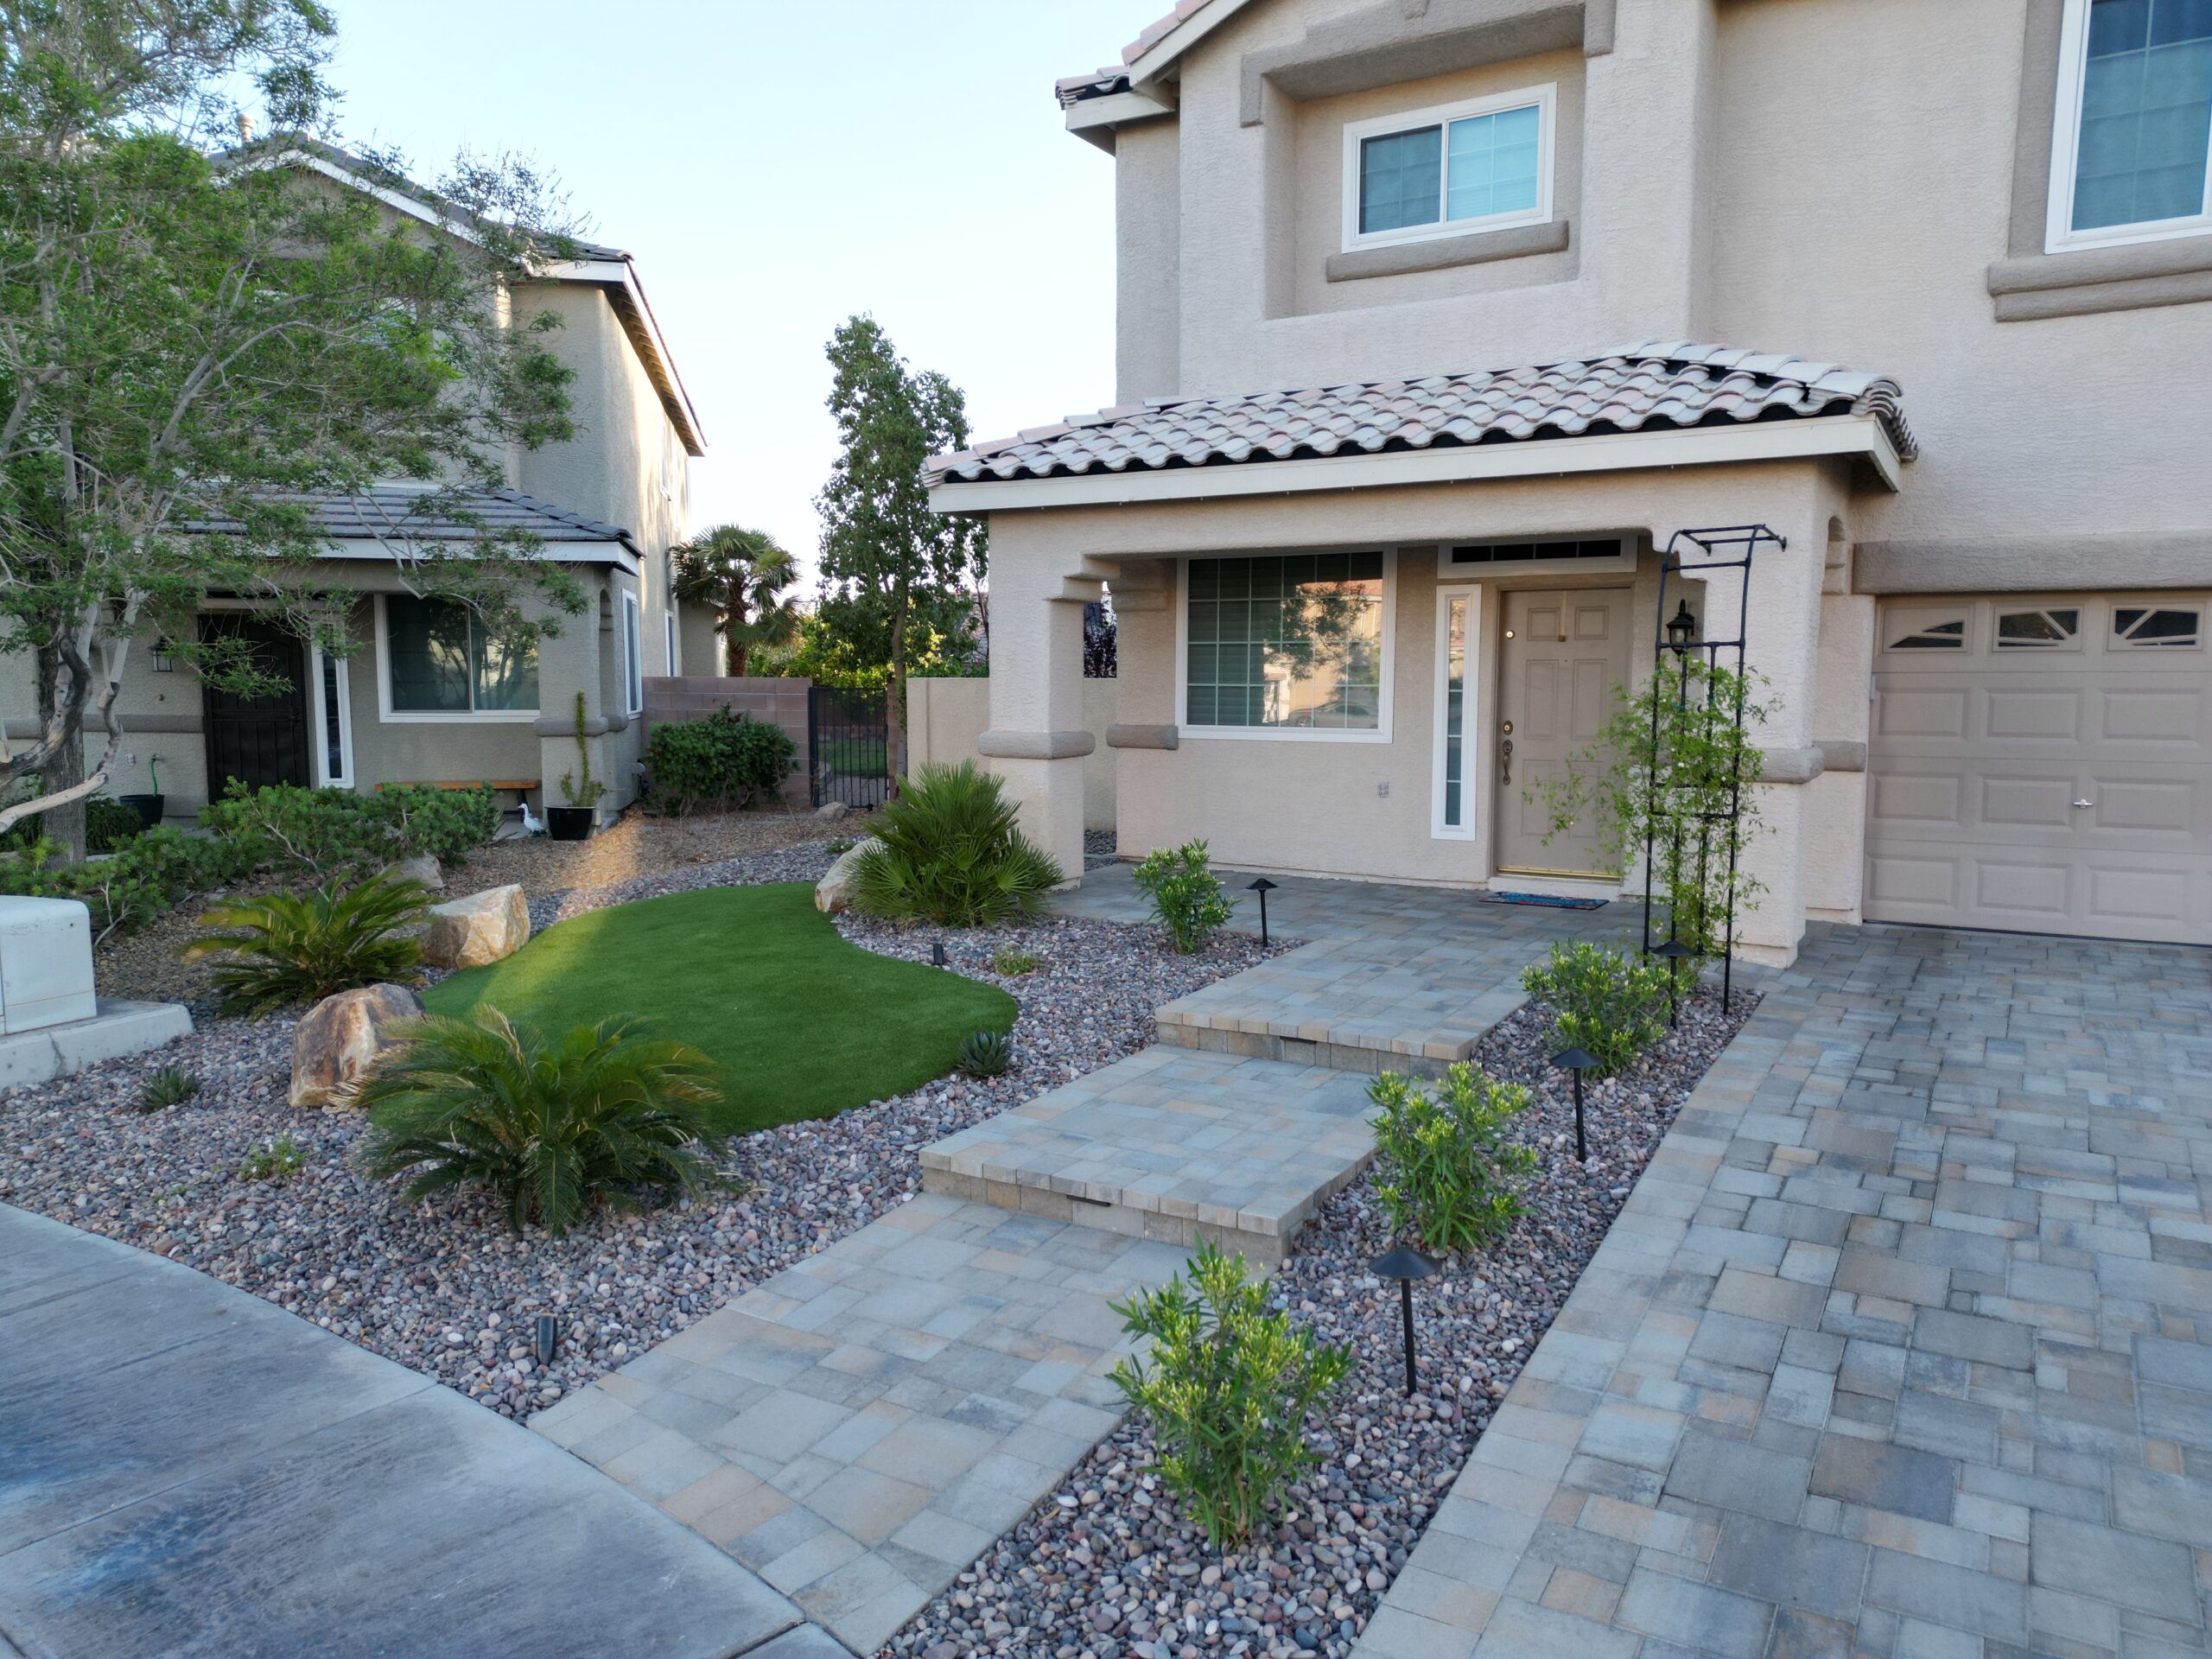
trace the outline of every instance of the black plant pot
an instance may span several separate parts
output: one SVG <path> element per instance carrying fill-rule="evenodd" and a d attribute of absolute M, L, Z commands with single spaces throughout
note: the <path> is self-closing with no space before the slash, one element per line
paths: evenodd
<path fill-rule="evenodd" d="M 574 807 L 549 807 L 546 815 L 550 837 L 556 841 L 580 842 L 588 839 L 594 825 L 595 809 Z"/>
<path fill-rule="evenodd" d="M 145 827 L 150 829 L 160 825 L 163 817 L 165 795 L 157 793 L 123 794 L 116 798 L 118 804 L 135 811 Z"/>

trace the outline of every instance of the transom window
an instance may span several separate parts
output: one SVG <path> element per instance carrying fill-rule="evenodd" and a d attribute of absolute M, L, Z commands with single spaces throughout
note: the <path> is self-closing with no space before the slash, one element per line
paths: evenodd
<path fill-rule="evenodd" d="M 2057 648 L 2073 645 L 2078 641 L 2081 613 L 2077 608 L 2065 607 L 1999 613 L 1997 622 L 1996 644 L 1999 649 Z"/>
<path fill-rule="evenodd" d="M 2195 647 L 2202 639 L 2202 613 L 2196 608 L 2115 607 L 2113 614 L 2114 644 L 2125 647 Z"/>
<path fill-rule="evenodd" d="M 405 719 L 496 719 L 534 716 L 537 709 L 538 684 L 536 640 L 508 641 L 491 636 L 467 607 L 454 601 L 391 594 L 382 599 L 382 661 L 385 714 Z"/>
<path fill-rule="evenodd" d="M 1619 537 L 1592 539 L 1455 545 L 1449 550 L 1449 563 L 1455 566 L 1478 565 L 1513 566 L 1554 560 L 1618 560 L 1624 556 L 1624 543 Z"/>
<path fill-rule="evenodd" d="M 1192 559 L 1187 575 L 1185 721 L 1192 727 L 1271 729 L 1286 733 L 1379 733 L 1382 728 L 1384 555 L 1370 552 Z"/>
<path fill-rule="evenodd" d="M 1966 642 L 1966 622 L 1963 615 L 1936 620 L 1909 621 L 1890 639 L 1890 648 L 1897 650 L 1963 649 Z"/>
<path fill-rule="evenodd" d="M 1411 240 L 1469 231 L 1543 222 L 1550 219 L 1554 88 L 1547 86 L 1460 105 L 1350 124 L 1345 130 L 1345 240 L 1348 247 Z"/>
<path fill-rule="evenodd" d="M 2069 0 L 2062 51 L 2048 247 L 2052 250 L 2150 239 L 2212 230 L 2212 198 L 2208 198 L 2208 177 L 2212 175 L 2212 0 Z"/>

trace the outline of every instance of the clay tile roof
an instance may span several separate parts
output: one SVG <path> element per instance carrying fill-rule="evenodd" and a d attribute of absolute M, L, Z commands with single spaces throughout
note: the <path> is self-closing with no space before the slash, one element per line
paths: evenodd
<path fill-rule="evenodd" d="M 1063 78 L 1055 83 L 1055 95 L 1065 107 L 1088 99 L 1128 90 L 1130 84 L 1127 68 L 1163 37 L 1216 0 L 1179 0 L 1173 11 L 1146 26 L 1138 37 L 1122 48 L 1120 63 L 1103 67 L 1095 73 Z"/>
<path fill-rule="evenodd" d="M 481 532 L 523 531 L 546 543 L 620 543 L 635 555 L 640 551 L 628 530 L 600 521 L 509 488 L 434 497 L 426 485 L 397 482 L 375 484 L 359 494 L 311 491 L 277 498 L 306 505 L 321 532 L 334 541 L 421 542 L 473 540 Z M 188 525 L 194 532 L 219 534 L 239 530 L 236 520 L 213 518 Z M 469 521 L 439 509 L 446 501 L 455 501 Z"/>
<path fill-rule="evenodd" d="M 1675 340 L 1643 342 L 1583 359 L 1514 368 L 1212 398 L 1160 399 L 1098 411 L 933 458 L 924 466 L 927 483 L 988 481 L 1356 454 L 1853 414 L 1878 416 L 1903 460 L 1917 454 L 1895 380 L 1789 356 Z"/>

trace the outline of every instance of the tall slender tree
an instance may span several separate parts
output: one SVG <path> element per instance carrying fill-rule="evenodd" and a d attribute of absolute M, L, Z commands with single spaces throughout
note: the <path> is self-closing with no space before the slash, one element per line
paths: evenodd
<path fill-rule="evenodd" d="M 985 569 L 986 537 L 981 521 L 932 513 L 921 474 L 928 456 L 963 448 L 970 436 L 963 393 L 943 373 L 912 370 L 874 317 L 861 314 L 838 327 L 827 349 L 835 378 L 828 404 L 837 425 L 841 452 L 817 504 L 823 525 L 821 549 L 823 621 L 842 634 L 877 643 L 890 670 L 888 768 L 894 785 L 904 772 L 906 677 L 909 648 L 920 626 L 945 630 L 963 620 L 966 591 Z"/>
<path fill-rule="evenodd" d="M 799 616 L 786 592 L 798 574 L 791 556 L 766 532 L 724 524 L 673 548 L 675 596 L 683 603 L 706 605 L 715 612 L 716 630 L 724 640 L 728 673 L 742 677 L 748 672 L 750 653 L 756 648 L 773 648 L 791 644 L 798 633 Z"/>
<path fill-rule="evenodd" d="M 124 733 L 116 702 L 133 645 L 158 635 L 206 681 L 245 696 L 275 689 L 244 649 L 200 640 L 193 620 L 210 592 L 246 596 L 339 656 L 350 649 L 310 499 L 359 493 L 381 479 L 438 482 L 385 539 L 408 586 L 467 601 L 500 634 L 550 631 L 521 617 L 519 596 L 533 587 L 574 609 L 582 595 L 528 537 L 483 530 L 448 545 L 421 526 L 467 514 L 465 491 L 500 483 L 511 449 L 569 435 L 565 369 L 543 346 L 550 315 L 513 315 L 511 283 L 575 251 L 574 239 L 547 227 L 538 180 L 499 162 L 465 164 L 434 198 L 437 226 L 395 216 L 361 191 L 323 189 L 297 163 L 320 156 L 329 110 L 322 75 L 334 26 L 317 0 L 10 0 L 0 7 L 0 651 L 35 665 L 38 730 L 16 744 L 0 734 L 0 830 L 32 810 L 81 855 L 82 799 L 105 783 Z M 232 89 L 245 88 L 269 136 L 243 145 Z M 99 760 L 86 769 L 86 734 L 105 737 Z M 348 158 L 375 175 L 390 162 Z"/>

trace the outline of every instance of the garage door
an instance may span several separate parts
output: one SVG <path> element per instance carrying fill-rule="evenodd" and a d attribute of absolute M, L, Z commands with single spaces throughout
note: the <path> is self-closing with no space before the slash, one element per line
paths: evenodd
<path fill-rule="evenodd" d="M 1879 620 L 1872 731 L 1864 912 L 1871 919 L 2176 942 L 2212 941 L 2212 595 L 2054 594 L 2050 596 L 1900 601 L 1885 604 Z"/>

